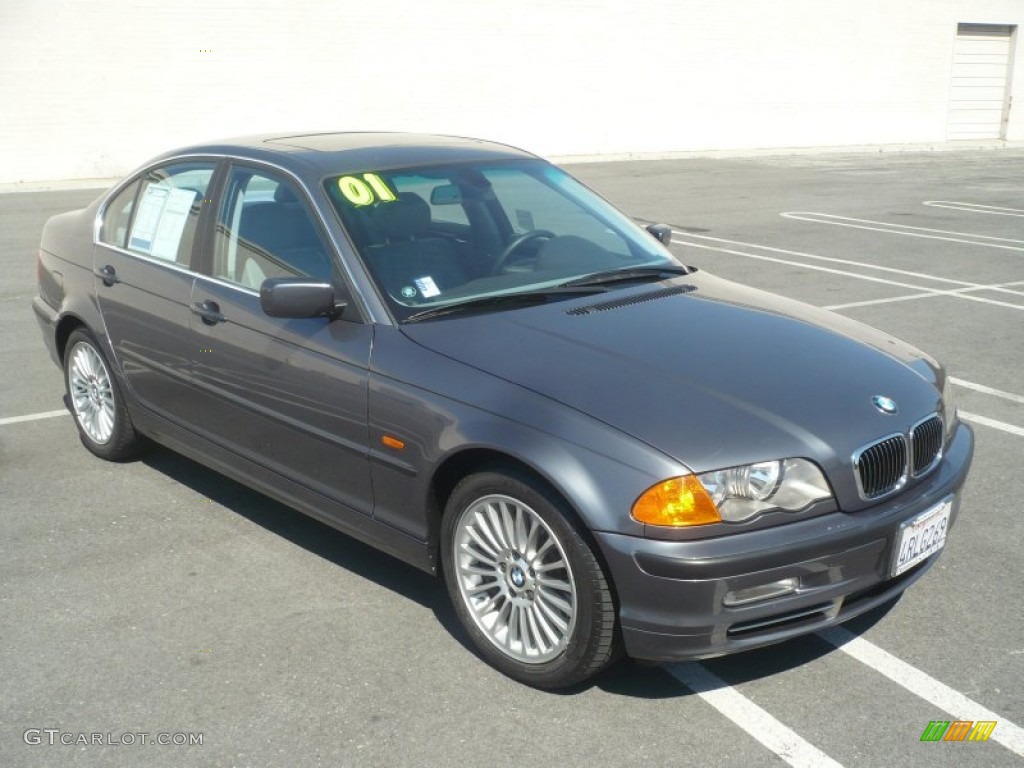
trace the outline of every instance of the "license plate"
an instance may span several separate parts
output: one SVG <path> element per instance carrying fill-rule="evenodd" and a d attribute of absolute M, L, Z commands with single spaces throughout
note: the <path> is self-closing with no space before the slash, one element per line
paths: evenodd
<path fill-rule="evenodd" d="M 941 502 L 902 524 L 899 529 L 891 572 L 891 576 L 897 576 L 914 566 L 941 549 L 944 545 L 953 503 L 953 497 L 949 496 Z"/>

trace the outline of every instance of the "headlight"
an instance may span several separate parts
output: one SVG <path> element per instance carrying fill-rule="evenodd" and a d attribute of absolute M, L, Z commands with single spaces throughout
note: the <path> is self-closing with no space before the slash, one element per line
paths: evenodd
<path fill-rule="evenodd" d="M 945 427 L 946 437 L 950 435 L 957 419 L 957 410 L 949 374 L 945 376 L 941 395 L 942 399 L 942 416 Z"/>
<path fill-rule="evenodd" d="M 642 494 L 633 506 L 632 515 L 639 522 L 662 526 L 681 527 L 720 522 L 741 522 L 773 509 L 799 511 L 815 501 L 831 497 L 831 491 L 823 475 L 816 465 L 806 459 L 788 459 L 779 461 L 769 461 L 671 479 L 653 486 Z"/>
<path fill-rule="evenodd" d="M 697 476 L 711 497 L 724 521 L 731 522 L 745 521 L 767 510 L 774 509 L 796 511 L 804 508 L 814 501 L 830 497 L 831 492 L 825 478 L 815 464 L 804 459 L 787 459 L 783 461 L 761 462 L 749 465 L 705 473 Z"/>

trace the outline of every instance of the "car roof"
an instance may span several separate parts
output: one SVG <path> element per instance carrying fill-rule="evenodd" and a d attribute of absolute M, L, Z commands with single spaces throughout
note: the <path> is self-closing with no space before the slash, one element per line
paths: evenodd
<path fill-rule="evenodd" d="M 536 158 L 534 154 L 503 144 L 477 139 L 453 136 L 394 132 L 322 132 L 308 133 L 265 134 L 227 139 L 184 147 L 164 154 L 157 160 L 185 155 L 224 155 L 248 158 L 276 163 L 301 174 L 321 175 L 370 170 L 381 170 L 455 162 L 482 160 Z"/>

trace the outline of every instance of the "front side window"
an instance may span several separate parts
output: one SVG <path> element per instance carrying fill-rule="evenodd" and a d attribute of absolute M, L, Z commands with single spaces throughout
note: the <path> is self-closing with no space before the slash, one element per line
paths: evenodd
<path fill-rule="evenodd" d="M 216 165 L 210 162 L 182 162 L 150 170 L 135 184 L 130 185 L 110 203 L 104 217 L 104 241 L 156 259 L 189 267 L 199 214 Z M 129 191 L 137 188 L 137 194 L 129 196 Z"/>
<path fill-rule="evenodd" d="M 333 265 L 329 250 L 307 206 L 295 185 L 290 181 L 272 174 L 244 167 L 234 167 L 231 172 L 217 226 L 214 247 L 213 276 L 257 291 L 266 278 L 307 276 L 330 281 L 333 275 Z"/>
<path fill-rule="evenodd" d="M 368 270 L 399 321 L 426 310 L 477 299 L 537 291 L 610 270 L 651 267 L 681 268 L 667 250 L 620 212 L 558 168 L 540 160 L 470 163 L 392 170 L 368 170 L 326 178 L 324 187 Z"/>

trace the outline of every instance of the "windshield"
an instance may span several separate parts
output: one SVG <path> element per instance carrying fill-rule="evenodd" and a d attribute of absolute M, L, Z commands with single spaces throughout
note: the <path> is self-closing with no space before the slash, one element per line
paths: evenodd
<path fill-rule="evenodd" d="M 439 166 L 382 171 L 371 170 L 326 179 L 326 189 L 367 268 L 399 321 L 426 310 L 467 301 L 551 288 L 592 274 L 643 267 L 681 267 L 661 244 L 616 209 L 561 170 L 539 159 Z"/>

